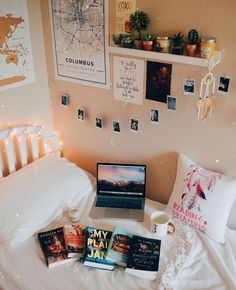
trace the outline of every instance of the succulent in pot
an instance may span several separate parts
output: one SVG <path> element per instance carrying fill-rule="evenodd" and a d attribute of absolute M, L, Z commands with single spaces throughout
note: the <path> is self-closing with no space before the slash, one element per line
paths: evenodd
<path fill-rule="evenodd" d="M 144 35 L 143 40 L 143 46 L 144 50 L 151 51 L 153 50 L 154 41 L 155 39 L 154 35 L 150 33 L 148 33 Z"/>
<path fill-rule="evenodd" d="M 172 45 L 171 50 L 172 54 L 181 55 L 183 55 L 184 51 L 184 35 L 179 32 L 178 34 L 174 34 L 171 39 L 172 43 Z"/>
<path fill-rule="evenodd" d="M 119 46 L 121 46 L 121 44 L 123 36 L 122 34 L 114 34 L 113 33 L 112 38 L 114 45 Z"/>
<path fill-rule="evenodd" d="M 125 35 L 123 35 L 122 38 L 121 42 L 123 47 L 126 48 L 133 48 L 133 36 L 129 34 Z"/>
<path fill-rule="evenodd" d="M 196 57 L 195 56 L 197 55 L 199 42 L 199 35 L 197 30 L 195 29 L 191 29 L 188 34 L 188 42 L 186 46 L 186 52 L 188 56 Z"/>
<path fill-rule="evenodd" d="M 141 32 L 147 30 L 148 27 L 151 21 L 147 13 L 138 10 L 134 13 L 130 15 L 130 22 L 131 28 L 134 33 L 137 32 L 138 34 L 138 35 L 134 42 L 135 44 L 135 48 L 142 49 L 142 43 Z"/>

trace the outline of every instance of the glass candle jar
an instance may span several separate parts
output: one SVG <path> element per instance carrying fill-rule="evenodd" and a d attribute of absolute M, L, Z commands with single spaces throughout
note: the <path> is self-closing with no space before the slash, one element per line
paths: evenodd
<path fill-rule="evenodd" d="M 201 56 L 202 58 L 211 59 L 214 55 L 215 54 L 216 38 L 214 37 L 203 37 L 201 40 Z"/>
<path fill-rule="evenodd" d="M 164 37 L 158 36 L 156 39 L 156 48 L 157 48 L 156 50 L 163 53 L 169 53 L 170 51 L 170 46 L 171 42 L 169 37 Z"/>

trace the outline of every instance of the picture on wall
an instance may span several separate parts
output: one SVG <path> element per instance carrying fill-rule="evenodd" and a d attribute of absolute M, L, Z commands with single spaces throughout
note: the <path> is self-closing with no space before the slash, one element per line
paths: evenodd
<path fill-rule="evenodd" d="M 124 34 L 126 32 L 125 27 L 125 25 L 128 21 L 129 23 L 130 15 L 136 11 L 136 0 L 125 0 L 127 1 L 120 0 L 116 0 L 116 33 L 120 34 Z"/>
<path fill-rule="evenodd" d="M 139 120 L 137 119 L 131 118 L 130 123 L 130 131 L 133 132 L 137 133 L 139 130 Z"/>
<path fill-rule="evenodd" d="M 30 34 L 30 27 L 27 3 L 26 0 L 17 1 L 13 0 L 1 0 L 0 9 L 0 92 L 3 91 L 14 88 L 31 83 L 35 81 L 35 77 Z"/>
<path fill-rule="evenodd" d="M 84 121 L 85 117 L 85 110 L 83 109 L 78 109 L 78 120 L 83 121 Z"/>
<path fill-rule="evenodd" d="M 102 0 L 93 1 L 87 0 L 72 1 L 50 0 L 51 10 L 54 54 L 56 77 L 63 80 L 81 83 L 88 86 L 95 86 L 105 88 L 109 88 L 109 69 L 109 60 L 107 48 L 108 46 L 108 22 L 107 9 L 108 1 Z"/>
<path fill-rule="evenodd" d="M 157 124 L 159 121 L 159 110 L 157 109 L 151 109 L 151 116 L 150 120 L 152 124 Z"/>
<path fill-rule="evenodd" d="M 184 79 L 183 82 L 183 89 L 184 95 L 195 95 L 195 80 L 193 79 Z"/>
<path fill-rule="evenodd" d="M 103 122 L 102 118 L 98 117 L 96 117 L 96 127 L 100 129 L 104 128 L 103 127 Z"/>
<path fill-rule="evenodd" d="M 144 88 L 143 87 L 144 80 L 144 61 L 131 58 L 127 58 L 119 57 L 114 56 L 113 61 L 113 67 L 114 73 L 113 71 L 114 85 L 114 99 L 119 100 L 124 102 L 133 103 L 139 105 L 143 105 Z"/>
<path fill-rule="evenodd" d="M 218 86 L 218 92 L 225 95 L 228 94 L 230 83 L 230 78 L 225 76 L 220 76 Z"/>
<path fill-rule="evenodd" d="M 116 121 L 113 121 L 113 131 L 116 133 L 120 133 L 120 123 L 117 119 Z"/>
<path fill-rule="evenodd" d="M 154 101 L 166 103 L 167 101 L 167 97 L 170 93 L 171 85 L 171 81 L 172 65 L 170 64 L 161 63 L 149 61 L 147 61 L 147 69 L 146 90 L 146 99 L 152 100 Z"/>
<path fill-rule="evenodd" d="M 170 111 L 176 111 L 176 97 L 171 96 L 167 96 L 167 109 Z"/>
<path fill-rule="evenodd" d="M 61 96 L 61 105 L 67 107 L 69 104 L 69 95 L 65 94 Z"/>

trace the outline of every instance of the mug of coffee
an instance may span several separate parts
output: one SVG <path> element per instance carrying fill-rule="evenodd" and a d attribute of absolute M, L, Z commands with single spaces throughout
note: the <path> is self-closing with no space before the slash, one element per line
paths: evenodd
<path fill-rule="evenodd" d="M 160 211 L 155 211 L 157 212 L 153 212 L 151 216 L 151 231 L 158 236 L 163 236 L 167 234 L 172 234 L 175 232 L 175 228 L 174 224 L 170 222 L 170 220 L 169 216 L 166 212 Z"/>

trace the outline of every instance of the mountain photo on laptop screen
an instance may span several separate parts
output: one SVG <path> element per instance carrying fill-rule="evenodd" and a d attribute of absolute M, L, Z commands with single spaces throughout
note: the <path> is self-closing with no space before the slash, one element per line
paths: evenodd
<path fill-rule="evenodd" d="M 112 195 L 125 195 L 140 196 L 144 196 L 145 192 L 145 179 L 146 173 L 145 175 L 146 167 L 143 165 L 133 165 L 111 164 L 98 164 L 97 189 L 97 194 L 107 195 L 105 194 Z"/>

